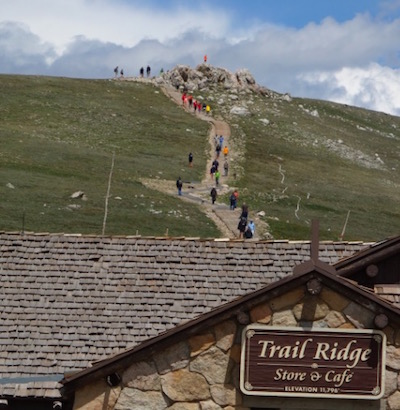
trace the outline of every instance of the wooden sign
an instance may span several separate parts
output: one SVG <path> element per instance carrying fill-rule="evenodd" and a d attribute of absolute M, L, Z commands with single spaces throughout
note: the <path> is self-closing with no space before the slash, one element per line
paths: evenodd
<path fill-rule="evenodd" d="M 273 396 L 324 397 L 354 399 L 380 399 L 384 392 L 384 380 L 386 337 L 383 332 L 372 330 L 352 330 L 321 329 L 283 328 L 258 325 L 249 325 L 244 329 L 242 337 L 241 368 L 241 376 L 240 385 L 242 392 L 248 395 Z"/>

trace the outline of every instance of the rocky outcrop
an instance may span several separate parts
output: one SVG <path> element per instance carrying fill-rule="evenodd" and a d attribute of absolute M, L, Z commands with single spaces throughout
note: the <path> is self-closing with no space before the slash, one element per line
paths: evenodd
<path fill-rule="evenodd" d="M 257 84 L 253 76 L 248 69 L 240 69 L 235 74 L 223 68 L 213 66 L 205 63 L 199 65 L 195 68 L 185 65 L 179 65 L 164 73 L 159 77 L 153 79 L 157 85 L 168 84 L 179 90 L 186 90 L 190 92 L 210 90 L 217 87 L 221 87 L 234 93 L 243 91 L 254 92 L 271 97 L 276 97 L 280 95 Z"/>

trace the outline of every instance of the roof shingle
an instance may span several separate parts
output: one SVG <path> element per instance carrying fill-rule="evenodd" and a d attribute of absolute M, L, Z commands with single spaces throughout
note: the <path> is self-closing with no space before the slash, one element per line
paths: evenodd
<path fill-rule="evenodd" d="M 225 303 L 291 274 L 294 266 L 310 258 L 310 242 L 272 241 L 226 241 L 130 237 L 102 237 L 77 235 L 0 233 L 0 289 L 2 316 L 0 327 L 1 362 L 0 371 L 0 395 L 11 396 L 18 395 L 35 396 L 44 392 L 51 398 L 54 393 L 51 388 L 44 387 L 43 382 L 53 383 L 61 379 L 64 373 L 84 369 L 92 363 L 117 353 Z M 355 253 L 367 245 L 362 243 L 320 243 L 319 257 L 321 261 L 332 264 Z M 17 381 L 23 377 L 23 384 Z"/>

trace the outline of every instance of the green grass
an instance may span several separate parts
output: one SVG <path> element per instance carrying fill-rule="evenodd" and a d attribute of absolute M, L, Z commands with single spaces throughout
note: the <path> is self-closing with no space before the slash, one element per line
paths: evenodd
<path fill-rule="evenodd" d="M 284 101 L 272 101 L 255 96 L 255 104 L 250 105 L 251 116 L 238 118 L 230 117 L 235 138 L 244 145 L 245 155 L 237 167 L 243 170 L 236 184 L 241 192 L 241 200 L 249 204 L 253 212 L 265 211 L 272 235 L 276 238 L 296 239 L 309 238 L 312 218 L 320 220 L 320 238 L 326 240 L 336 240 L 340 237 L 348 212 L 350 213 L 344 239 L 351 240 L 376 240 L 399 233 L 400 223 L 400 195 L 398 179 L 400 146 L 400 119 L 384 114 L 322 101 L 294 99 L 291 103 Z M 377 155 L 385 162 L 381 169 L 377 167 Z M 267 119 L 272 122 L 266 126 L 258 119 Z M 319 117 L 309 115 L 312 110 L 318 110 Z"/>
<path fill-rule="evenodd" d="M 212 222 L 195 206 L 146 188 L 140 182 L 141 178 L 160 178 L 175 181 L 178 175 L 189 181 L 200 180 L 204 171 L 200 166 L 187 168 L 187 155 L 190 150 L 195 154 L 196 164 L 206 164 L 208 125 L 188 115 L 152 86 L 130 82 L 78 80 L 58 78 L 12 76 L 0 76 L 0 90 L 3 98 L 0 103 L 1 124 L 0 129 L 1 153 L 0 178 L 2 182 L 0 189 L 0 229 L 56 232 L 101 234 L 103 224 L 105 200 L 113 153 L 115 158 L 106 234 L 128 234 L 155 235 L 190 236 L 213 237 L 219 234 Z M 70 198 L 75 191 L 84 191 L 88 201 Z M 16 189 L 8 188 L 6 184 L 12 184 Z"/>
<path fill-rule="evenodd" d="M 160 178 L 173 186 L 179 174 L 185 181 L 200 181 L 205 172 L 208 149 L 208 125 L 175 105 L 157 88 L 151 85 L 125 81 L 90 80 L 2 75 L 0 79 L 0 198 L 0 230 L 12 231 L 60 232 L 100 234 L 102 230 L 105 198 L 113 153 L 115 157 L 106 233 L 111 235 L 154 235 L 219 237 L 217 229 L 197 206 L 147 188 L 140 182 L 142 178 Z M 217 87 L 201 94 L 205 101 L 212 101 L 213 115 L 225 118 L 231 126 L 232 138 L 241 155 L 230 166 L 230 175 L 237 174 L 236 180 L 230 179 L 230 185 L 238 187 L 241 201 L 248 203 L 251 213 L 264 211 L 274 239 L 309 239 L 312 218 L 320 220 L 320 239 L 337 240 L 341 234 L 347 215 L 351 211 L 343 239 L 373 241 L 400 233 L 400 185 L 398 181 L 400 166 L 400 119 L 384 114 L 324 101 L 297 99 L 290 101 L 244 93 L 232 102 L 228 91 Z M 246 105 L 251 113 L 247 116 L 232 116 L 229 112 L 232 105 Z M 195 154 L 195 167 L 187 168 L 187 156 L 190 150 Z M 70 198 L 75 191 L 84 191 L 88 200 Z"/>

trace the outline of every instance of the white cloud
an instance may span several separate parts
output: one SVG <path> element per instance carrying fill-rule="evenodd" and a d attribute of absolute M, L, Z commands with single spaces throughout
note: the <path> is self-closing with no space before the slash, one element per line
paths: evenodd
<path fill-rule="evenodd" d="M 38 36 L 32 34 L 26 26 L 22 24 L 4 23 L 0 23 L 0 52 L 2 59 L 0 64 L 1 68 L 5 71 L 23 73 L 23 69 L 28 69 L 34 67 L 37 69 L 45 69 L 49 63 L 53 61 L 56 55 L 51 44 L 42 42 Z"/>
<path fill-rule="evenodd" d="M 240 26 L 227 11 L 218 10 L 218 5 L 210 8 L 194 3 L 187 7 L 163 9 L 147 6 L 147 2 L 129 2 L 121 0 L 37 0 L 31 3 L 24 0 L 15 0 L 7 3 L 5 14 L 8 22 L 0 23 L 0 51 L 3 57 L 0 63 L 0 72 L 9 72 L 102 78 L 113 76 L 114 65 L 123 67 L 126 75 L 137 75 L 140 66 L 151 64 L 155 72 L 162 68 L 167 69 L 178 64 L 198 65 L 204 53 L 208 54 L 210 63 L 234 71 L 240 68 L 248 68 L 259 83 L 279 92 L 288 92 L 295 96 L 311 97 L 337 101 L 392 113 L 400 114 L 399 91 L 399 56 L 400 20 L 373 18 L 367 14 L 360 14 L 342 24 L 329 17 L 317 24 L 311 23 L 300 29 L 296 29 L 258 22 L 248 27 Z"/>
<path fill-rule="evenodd" d="M 195 9 L 182 8 L 174 9 L 161 9 L 146 7 L 146 2 L 136 2 L 128 4 L 122 1 L 92 0 L 35 0 L 35 2 L 28 2 L 24 0 L 13 0 L 7 4 L 7 17 L 9 21 L 21 22 L 29 25 L 31 31 L 45 41 L 51 41 L 59 52 L 63 52 L 68 44 L 77 36 L 83 36 L 89 39 L 98 40 L 128 47 L 132 47 L 145 38 L 156 39 L 162 42 L 179 36 L 189 30 L 196 29 L 207 33 L 212 37 L 219 37 L 225 35 L 229 22 L 229 12 L 218 13 L 210 9 L 201 8 L 201 2 L 198 9 L 194 3 Z"/>
<path fill-rule="evenodd" d="M 368 107 L 373 110 L 380 111 L 400 116 L 400 69 L 394 69 L 387 67 L 380 66 L 379 64 L 373 63 L 367 67 L 361 68 L 343 68 L 337 71 L 331 72 L 316 72 L 301 76 L 300 80 L 308 84 L 309 89 L 314 88 L 320 92 L 325 93 L 325 99 L 338 102 L 361 107 Z"/>

